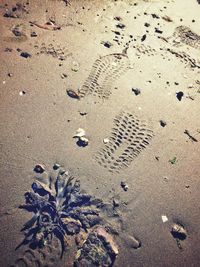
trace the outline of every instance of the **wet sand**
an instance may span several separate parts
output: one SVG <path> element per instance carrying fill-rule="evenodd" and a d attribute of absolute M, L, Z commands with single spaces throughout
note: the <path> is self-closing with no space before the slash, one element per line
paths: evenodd
<path fill-rule="evenodd" d="M 200 6 L 196 0 L 125 1 L 71 1 L 66 5 L 65 1 L 18 1 L 25 6 L 16 6 L 16 2 L 2 0 L 0 6 L 0 16 L 1 34 L 0 40 L 1 60 L 0 120 L 1 126 L 1 164 L 0 197 L 1 203 L 0 218 L 1 222 L 0 267 L 15 265 L 17 259 L 24 256 L 25 247 L 14 250 L 24 237 L 20 230 L 26 221 L 31 218 L 31 214 L 17 207 L 24 202 L 24 193 L 30 190 L 35 176 L 34 165 L 43 164 L 47 173 L 51 172 L 53 164 L 58 163 L 80 180 L 81 186 L 86 192 L 108 203 L 113 203 L 113 198 L 119 201 L 119 215 L 117 219 L 112 215 L 108 220 L 118 232 L 113 236 L 118 246 L 119 252 L 114 263 L 116 267 L 127 266 L 167 266 L 199 266 L 200 258 L 200 214 L 199 180 L 200 126 L 199 118 L 200 84 Z M 77 146 L 77 138 L 73 138 L 78 128 L 84 129 L 89 143 L 85 147 Z M 185 239 L 174 238 L 171 232 L 174 223 L 183 226 L 187 234 Z M 58 261 L 58 266 L 73 266 L 73 261 Z M 70 90 L 77 93 L 79 99 L 71 97 L 66 93 Z M 48 257 L 45 262 L 46 266 L 56 266 Z M 162 216 L 167 216 L 167 221 L 163 222 Z M 136 241 L 141 245 L 136 249 Z M 128 190 L 123 190 L 124 183 Z"/>

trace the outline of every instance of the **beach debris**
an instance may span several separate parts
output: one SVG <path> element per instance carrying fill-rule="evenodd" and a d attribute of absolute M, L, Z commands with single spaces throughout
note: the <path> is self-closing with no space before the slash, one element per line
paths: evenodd
<path fill-rule="evenodd" d="M 89 143 L 89 139 L 85 137 L 79 137 L 77 143 L 78 146 L 83 147 L 87 146 Z"/>
<path fill-rule="evenodd" d="M 121 187 L 122 187 L 124 191 L 128 191 L 129 187 L 127 183 L 123 181 L 121 181 Z"/>
<path fill-rule="evenodd" d="M 89 141 L 87 137 L 85 136 L 86 134 L 85 130 L 81 128 L 79 128 L 76 132 L 76 134 L 72 137 L 74 138 L 78 138 L 77 143 L 78 146 L 83 147 L 87 146 L 89 143 Z"/>
<path fill-rule="evenodd" d="M 68 77 L 69 76 L 65 73 L 62 73 L 61 76 L 62 79 L 64 79 Z"/>
<path fill-rule="evenodd" d="M 13 6 L 12 7 L 11 9 L 7 9 L 5 13 L 4 12 L 4 17 L 11 18 L 21 18 L 23 13 L 29 14 L 27 13 L 29 13 L 25 5 L 22 4 L 18 2 L 19 3 L 15 3 L 17 4 Z"/>
<path fill-rule="evenodd" d="M 60 164 L 56 163 L 53 165 L 53 170 L 57 170 L 61 167 Z"/>
<path fill-rule="evenodd" d="M 109 138 L 104 138 L 103 141 L 104 144 L 106 144 L 110 142 Z"/>
<path fill-rule="evenodd" d="M 141 247 L 141 243 L 137 238 L 132 235 L 130 236 L 125 236 L 125 241 L 130 248 L 137 249 Z"/>
<path fill-rule="evenodd" d="M 25 34 L 23 33 L 22 28 L 23 25 L 18 24 L 14 26 L 11 30 L 13 34 L 17 37 L 19 37 Z"/>
<path fill-rule="evenodd" d="M 6 47 L 4 50 L 4 52 L 12 52 L 14 50 L 12 48 Z"/>
<path fill-rule="evenodd" d="M 155 28 L 155 32 L 161 34 L 164 32 L 156 27 Z"/>
<path fill-rule="evenodd" d="M 20 56 L 26 58 L 30 58 L 31 56 L 31 54 L 27 52 L 22 52 L 21 51 Z"/>
<path fill-rule="evenodd" d="M 78 62 L 74 61 L 73 60 L 71 70 L 75 72 L 78 72 L 80 66 Z"/>
<path fill-rule="evenodd" d="M 75 90 L 68 89 L 66 91 L 68 96 L 75 99 L 80 99 L 80 96 L 78 95 L 79 94 L 74 91 Z"/>
<path fill-rule="evenodd" d="M 173 165 L 177 163 L 177 157 L 173 157 L 172 159 L 169 159 L 169 162 Z"/>
<path fill-rule="evenodd" d="M 112 237 L 103 227 L 99 226 L 89 233 L 89 234 L 82 247 L 77 251 L 76 258 L 74 265 L 74 266 L 78 267 L 85 266 L 113 266 L 115 260 L 119 252 L 118 248 Z"/>
<path fill-rule="evenodd" d="M 167 125 L 166 121 L 162 120 L 159 121 L 161 126 L 164 127 Z"/>
<path fill-rule="evenodd" d="M 187 232 L 184 227 L 180 224 L 176 223 L 174 223 L 172 227 L 171 232 L 172 235 L 175 239 L 184 240 L 187 238 Z"/>
<path fill-rule="evenodd" d="M 19 92 L 19 95 L 22 96 L 26 94 L 26 92 L 22 90 L 22 91 Z"/>
<path fill-rule="evenodd" d="M 150 25 L 150 24 L 146 22 L 144 25 L 145 27 L 149 27 Z"/>
<path fill-rule="evenodd" d="M 71 176 L 66 170 L 57 163 L 55 163 L 53 169 L 44 181 L 40 178 L 35 177 L 35 180 L 32 185 L 32 190 L 25 193 L 25 204 L 18 207 L 33 213 L 32 219 L 25 223 L 21 231 L 24 235 L 24 240 L 15 248 L 18 249 L 23 245 L 27 245 L 32 249 L 39 249 L 51 244 L 56 238 L 60 243 L 61 257 L 63 256 L 63 252 L 66 251 L 66 247 L 70 245 L 69 240 L 74 240 L 77 247 L 76 262 L 75 266 L 83 266 L 80 264 L 86 260 L 92 263 L 97 261 L 101 264 L 97 266 L 113 266 L 114 261 L 119 252 L 117 247 L 111 235 L 105 230 L 108 225 L 105 216 L 108 211 L 107 205 L 112 204 L 104 204 L 102 200 L 82 192 L 80 185 L 80 181 Z M 113 229 L 110 225 L 108 229 Z M 102 265 L 105 261 L 107 265 Z M 39 164 L 35 166 L 43 166 Z M 110 211 L 108 216 L 111 216 Z"/>
<path fill-rule="evenodd" d="M 168 219 L 166 215 L 162 215 L 161 217 L 163 222 L 164 223 L 168 221 Z"/>
<path fill-rule="evenodd" d="M 38 23 L 34 21 L 34 22 L 31 21 L 29 22 L 30 24 L 42 29 L 49 30 L 54 30 L 52 31 L 56 30 L 60 30 L 61 28 L 61 26 L 56 24 L 54 21 L 50 20 L 44 24 L 43 25 Z"/>
<path fill-rule="evenodd" d="M 184 93 L 181 91 L 180 91 L 176 93 L 176 96 L 179 101 L 181 101 L 183 96 L 184 96 Z"/>
<path fill-rule="evenodd" d="M 168 16 L 166 15 L 162 17 L 162 19 L 168 22 L 173 22 L 173 20 Z"/>
<path fill-rule="evenodd" d="M 81 111 L 78 113 L 82 116 L 86 116 L 87 114 L 87 112 Z"/>
<path fill-rule="evenodd" d="M 122 19 L 120 16 L 116 16 L 115 15 L 114 20 L 119 21 L 123 20 Z"/>
<path fill-rule="evenodd" d="M 141 39 L 141 42 L 145 41 L 147 36 L 145 35 L 147 34 L 144 34 Z"/>
<path fill-rule="evenodd" d="M 136 96 L 140 94 L 141 94 L 141 90 L 138 88 L 132 88 L 132 93 L 133 91 Z"/>
<path fill-rule="evenodd" d="M 30 35 L 32 37 L 37 37 L 37 33 L 34 31 L 32 31 Z"/>
<path fill-rule="evenodd" d="M 37 173 L 41 173 L 40 174 L 44 172 L 45 171 L 45 167 L 43 165 L 39 164 L 38 164 L 34 167 L 34 171 Z"/>
<path fill-rule="evenodd" d="M 198 141 L 195 137 L 190 134 L 190 133 L 187 129 L 184 131 L 184 135 L 185 134 L 188 136 L 190 140 L 194 142 L 198 142 Z"/>
<path fill-rule="evenodd" d="M 112 43 L 108 41 L 104 42 L 106 41 L 102 41 L 101 44 L 103 44 L 106 48 L 110 48 L 112 45 Z"/>
<path fill-rule="evenodd" d="M 85 130 L 81 128 L 78 128 L 74 136 L 73 137 L 75 138 L 84 137 L 86 134 Z"/>
<path fill-rule="evenodd" d="M 115 26 L 118 28 L 123 29 L 127 26 L 126 25 L 122 23 L 119 23 Z"/>

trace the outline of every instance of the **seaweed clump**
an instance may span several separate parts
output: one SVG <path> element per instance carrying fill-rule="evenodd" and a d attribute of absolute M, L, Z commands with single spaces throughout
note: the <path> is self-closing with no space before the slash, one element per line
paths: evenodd
<path fill-rule="evenodd" d="M 80 187 L 80 181 L 75 179 L 66 171 L 58 166 L 56 172 L 56 176 L 54 180 L 52 177 L 43 181 L 40 176 L 32 185 L 32 191 L 25 193 L 25 203 L 19 207 L 33 213 L 32 218 L 27 222 L 26 222 L 21 230 L 25 236 L 22 242 L 18 245 L 16 249 L 23 245 L 29 245 L 30 248 L 34 249 L 43 247 L 47 244 L 50 243 L 53 237 L 57 237 L 61 244 L 62 249 L 61 254 L 61 258 L 65 249 L 67 236 L 77 235 L 82 230 L 86 232 L 91 228 L 98 224 L 100 224 L 102 220 L 100 216 L 100 208 L 102 204 L 102 201 L 94 198 L 90 195 L 81 192 Z"/>

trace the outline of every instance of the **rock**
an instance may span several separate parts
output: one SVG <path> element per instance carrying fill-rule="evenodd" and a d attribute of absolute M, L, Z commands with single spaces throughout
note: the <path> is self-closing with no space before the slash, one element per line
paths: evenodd
<path fill-rule="evenodd" d="M 101 44 L 103 44 L 106 48 L 110 48 L 112 45 L 112 43 L 108 41 L 104 42 L 101 42 Z"/>
<path fill-rule="evenodd" d="M 115 26 L 118 28 L 123 29 L 126 27 L 125 24 L 121 23 L 119 23 Z"/>
<path fill-rule="evenodd" d="M 89 140 L 85 137 L 80 137 L 77 142 L 77 145 L 81 147 L 84 147 L 88 145 L 89 144 Z"/>
<path fill-rule="evenodd" d="M 60 167 L 61 166 L 57 163 L 56 162 L 53 166 L 54 171 L 55 170 L 58 170 Z"/>
<path fill-rule="evenodd" d="M 41 173 L 40 174 L 44 172 L 45 170 L 44 166 L 40 164 L 38 164 L 34 167 L 34 171 L 37 173 Z"/>
<path fill-rule="evenodd" d="M 104 138 L 103 141 L 104 144 L 106 144 L 110 142 L 109 138 Z"/>
<path fill-rule="evenodd" d="M 12 32 L 15 36 L 19 37 L 23 35 L 23 33 L 21 29 L 20 30 L 20 25 L 17 25 L 12 28 Z"/>
<path fill-rule="evenodd" d="M 78 96 L 78 92 L 77 94 L 74 90 L 68 89 L 66 91 L 68 96 L 75 99 L 80 99 L 79 94 Z"/>
<path fill-rule="evenodd" d="M 30 58 L 31 56 L 32 55 L 27 52 L 21 52 L 20 56 L 26 58 Z"/>
<path fill-rule="evenodd" d="M 168 124 L 163 120 L 161 120 L 159 121 L 161 126 L 164 127 Z"/>
<path fill-rule="evenodd" d="M 137 249 L 141 247 L 141 242 L 138 240 L 133 236 L 127 236 L 126 238 L 126 242 L 130 248 Z"/>
<path fill-rule="evenodd" d="M 138 88 L 132 88 L 132 93 L 133 91 L 136 96 L 140 94 L 141 94 L 141 90 Z"/>
<path fill-rule="evenodd" d="M 37 37 L 37 33 L 33 31 L 34 32 L 31 32 L 30 36 L 33 37 Z"/>
<path fill-rule="evenodd" d="M 174 224 L 173 224 L 171 232 L 172 236 L 177 239 L 181 240 L 185 240 L 187 237 L 187 233 L 185 229 L 181 224 L 176 223 Z"/>
<path fill-rule="evenodd" d="M 124 191 L 128 191 L 128 187 L 129 188 L 127 184 L 127 183 L 122 181 L 121 183 L 121 187 L 122 187 Z"/>
<path fill-rule="evenodd" d="M 183 96 L 184 96 L 184 93 L 181 91 L 180 91 L 176 93 L 176 96 L 179 101 L 181 101 Z"/>

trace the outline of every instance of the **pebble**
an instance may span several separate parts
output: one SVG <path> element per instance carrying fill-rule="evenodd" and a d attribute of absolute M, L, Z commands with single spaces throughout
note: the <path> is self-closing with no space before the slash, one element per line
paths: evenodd
<path fill-rule="evenodd" d="M 127 236 L 126 239 L 126 241 L 129 247 L 135 249 L 137 249 L 141 247 L 141 242 L 138 240 L 133 236 Z"/>
<path fill-rule="evenodd" d="M 40 164 L 38 164 L 34 167 L 34 171 L 37 173 L 41 173 L 40 174 L 44 172 L 45 170 L 44 166 Z"/>
<path fill-rule="evenodd" d="M 31 56 L 31 54 L 27 52 L 21 52 L 20 56 L 26 58 L 30 58 Z"/>
<path fill-rule="evenodd" d="M 141 94 L 141 90 L 137 88 L 132 88 L 132 90 L 136 96 L 140 94 Z"/>
<path fill-rule="evenodd" d="M 33 37 L 37 37 L 37 33 L 33 31 L 33 33 L 32 31 L 30 36 Z"/>
<path fill-rule="evenodd" d="M 181 225 L 177 223 L 175 223 L 175 225 L 174 223 L 172 227 L 171 234 L 172 234 L 174 238 L 181 240 L 185 240 L 187 237 L 187 233 L 184 227 Z"/>
<path fill-rule="evenodd" d="M 128 191 L 129 187 L 126 182 L 122 181 L 121 183 L 121 187 L 122 187 L 124 191 Z"/>
<path fill-rule="evenodd" d="M 180 91 L 176 93 L 176 96 L 179 101 L 181 101 L 183 96 L 184 96 L 184 93 L 181 91 Z"/>
<path fill-rule="evenodd" d="M 160 120 L 160 124 L 163 128 L 164 127 L 167 125 L 166 121 L 162 120 Z"/>
<path fill-rule="evenodd" d="M 104 144 L 106 144 L 110 142 L 109 138 L 104 138 L 103 141 Z"/>

